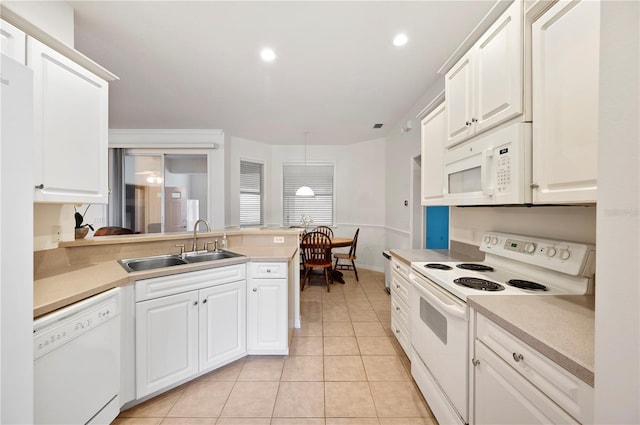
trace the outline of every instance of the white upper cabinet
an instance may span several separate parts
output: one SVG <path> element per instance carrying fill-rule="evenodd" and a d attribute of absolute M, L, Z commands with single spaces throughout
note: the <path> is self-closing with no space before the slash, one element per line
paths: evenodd
<path fill-rule="evenodd" d="M 421 193 L 421 205 L 441 205 L 443 200 L 444 192 L 444 161 L 443 156 L 446 137 L 446 111 L 444 102 L 438 106 L 421 121 L 421 172 L 422 176 Z"/>
<path fill-rule="evenodd" d="M 0 20 L 0 52 L 10 57 L 20 63 L 24 65 L 26 57 L 26 36 L 24 32 L 3 20 Z"/>
<path fill-rule="evenodd" d="M 72 60 L 28 36 L 27 41 L 27 66 L 34 71 L 34 152 L 34 202 L 75 203 L 107 204 L 108 177 L 107 141 L 108 131 L 108 83 Z"/>
<path fill-rule="evenodd" d="M 600 1 L 560 1 L 552 7 L 532 24 L 533 126 L 533 202 L 538 203 L 583 203 L 596 202 L 597 192 L 598 97 L 599 71 Z"/>
<path fill-rule="evenodd" d="M 450 147 L 486 130 L 523 113 L 523 29 L 522 5 L 521 1 L 515 1 L 481 37 L 474 45 L 445 75 L 445 92 L 447 115 L 447 139 L 446 146 Z"/>

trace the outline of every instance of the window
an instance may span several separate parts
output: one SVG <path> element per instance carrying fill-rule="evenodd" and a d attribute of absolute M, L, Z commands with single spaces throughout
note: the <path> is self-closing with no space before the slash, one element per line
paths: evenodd
<path fill-rule="evenodd" d="M 261 226 L 264 224 L 263 201 L 263 164 L 259 163 L 240 160 L 240 226 L 244 227 L 251 226 Z"/>
<path fill-rule="evenodd" d="M 113 150 L 111 157 L 114 173 L 123 177 L 112 181 L 113 195 L 113 219 L 109 224 L 128 228 L 138 233 L 183 232 L 192 229 L 197 218 L 208 218 L 208 157 L 206 153 L 185 153 L 167 150 L 161 151 L 138 149 Z"/>
<path fill-rule="evenodd" d="M 305 164 L 283 164 L 283 226 L 300 225 L 302 216 L 311 217 L 313 226 L 322 225 L 334 225 L 334 163 L 309 163 Z M 294 194 L 301 185 L 308 185 L 315 193 L 315 197 L 298 197 Z"/>

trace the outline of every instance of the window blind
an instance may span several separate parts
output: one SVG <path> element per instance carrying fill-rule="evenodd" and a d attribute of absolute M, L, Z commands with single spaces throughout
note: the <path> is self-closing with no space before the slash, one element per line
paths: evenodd
<path fill-rule="evenodd" d="M 240 161 L 240 226 L 260 226 L 264 224 L 263 203 L 263 164 L 246 161 Z"/>
<path fill-rule="evenodd" d="M 297 164 L 284 164 L 283 165 L 283 226 L 300 225 L 302 215 L 309 216 L 313 220 L 312 225 L 333 225 L 334 217 L 334 164 L 330 163 Z M 315 197 L 297 197 L 295 194 L 298 188 L 304 185 L 309 186 L 315 193 Z"/>

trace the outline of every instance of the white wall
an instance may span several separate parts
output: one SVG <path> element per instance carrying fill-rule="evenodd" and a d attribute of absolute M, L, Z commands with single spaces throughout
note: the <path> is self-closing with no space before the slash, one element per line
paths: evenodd
<path fill-rule="evenodd" d="M 640 245 L 640 174 L 640 127 L 639 123 L 640 75 L 640 2 L 608 1 L 601 3 L 601 41 L 598 179 L 597 279 L 599 283 L 596 292 L 595 361 L 595 423 L 640 424 L 640 271 L 639 267 Z"/>
<path fill-rule="evenodd" d="M 523 234 L 552 239 L 560 239 L 595 244 L 596 240 L 596 206 L 523 207 L 476 207 L 468 208 L 450 207 L 450 239 L 479 246 L 484 232 L 489 231 L 499 231 L 509 233 Z"/>
<path fill-rule="evenodd" d="M 386 136 L 387 141 L 386 146 L 385 164 L 386 174 L 386 185 L 388 189 L 385 193 L 386 239 L 385 246 L 389 248 L 411 248 L 412 235 L 410 234 L 411 224 L 411 206 L 404 206 L 404 200 L 411 200 L 411 183 L 412 179 L 411 166 L 413 158 L 421 154 L 420 123 L 416 115 L 435 98 L 444 88 L 444 78 L 440 78 L 427 92 L 423 94 L 410 110 L 405 113 L 401 120 L 390 128 Z M 400 133 L 401 129 L 408 120 L 412 120 L 413 128 L 410 132 Z"/>

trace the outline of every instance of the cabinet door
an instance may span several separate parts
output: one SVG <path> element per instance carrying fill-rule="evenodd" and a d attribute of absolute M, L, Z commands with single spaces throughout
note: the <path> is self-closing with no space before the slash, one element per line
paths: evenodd
<path fill-rule="evenodd" d="M 598 95 L 599 77 L 599 52 L 600 2 L 586 1 L 561 1 L 548 10 L 532 26 L 533 142 L 533 202 L 540 203 L 596 202 L 597 194 Z"/>
<path fill-rule="evenodd" d="M 480 342 L 476 340 L 475 345 L 475 360 L 480 362 L 474 368 L 475 379 L 474 386 L 474 398 L 472 402 L 472 413 L 476 418 L 470 422 L 478 424 L 525 424 L 578 423 L 550 399 L 525 379 L 506 363 Z"/>
<path fill-rule="evenodd" d="M 422 150 L 421 151 L 421 166 L 422 182 L 421 187 L 422 205 L 441 205 L 444 193 L 444 161 L 443 156 L 445 147 L 446 116 L 444 103 L 442 103 L 426 117 L 422 120 L 421 135 Z"/>
<path fill-rule="evenodd" d="M 108 83 L 79 65 L 29 36 L 27 42 L 27 64 L 34 72 L 34 138 L 35 142 L 34 175 L 34 202 L 107 203 L 107 187 Z"/>
<path fill-rule="evenodd" d="M 464 56 L 458 62 L 445 76 L 445 98 L 447 118 L 447 139 L 446 146 L 450 147 L 473 135 L 473 124 L 471 121 L 472 116 L 473 94 L 473 60 L 474 50 L 472 49 Z"/>
<path fill-rule="evenodd" d="M 287 279 L 252 279 L 248 289 L 248 301 L 247 306 L 248 310 L 247 339 L 247 348 L 248 354 L 288 354 L 288 349 L 287 339 L 288 335 L 287 322 L 288 318 L 287 311 Z"/>
<path fill-rule="evenodd" d="M 140 398 L 194 375 L 198 372 L 198 291 L 189 292 L 137 303 L 136 308 L 136 397 Z"/>
<path fill-rule="evenodd" d="M 472 119 L 475 123 L 475 132 L 480 132 L 523 113 L 523 86 L 522 5 L 521 1 L 515 1 L 483 35 L 476 44 L 474 79 L 474 110 Z"/>
<path fill-rule="evenodd" d="M 246 280 L 207 288 L 199 291 L 199 301 L 200 305 L 199 318 L 200 345 L 199 370 L 203 371 L 216 368 L 246 355 Z"/>
<path fill-rule="evenodd" d="M 0 52 L 10 57 L 20 63 L 24 65 L 26 58 L 26 36 L 24 32 L 3 20 L 0 20 Z"/>

